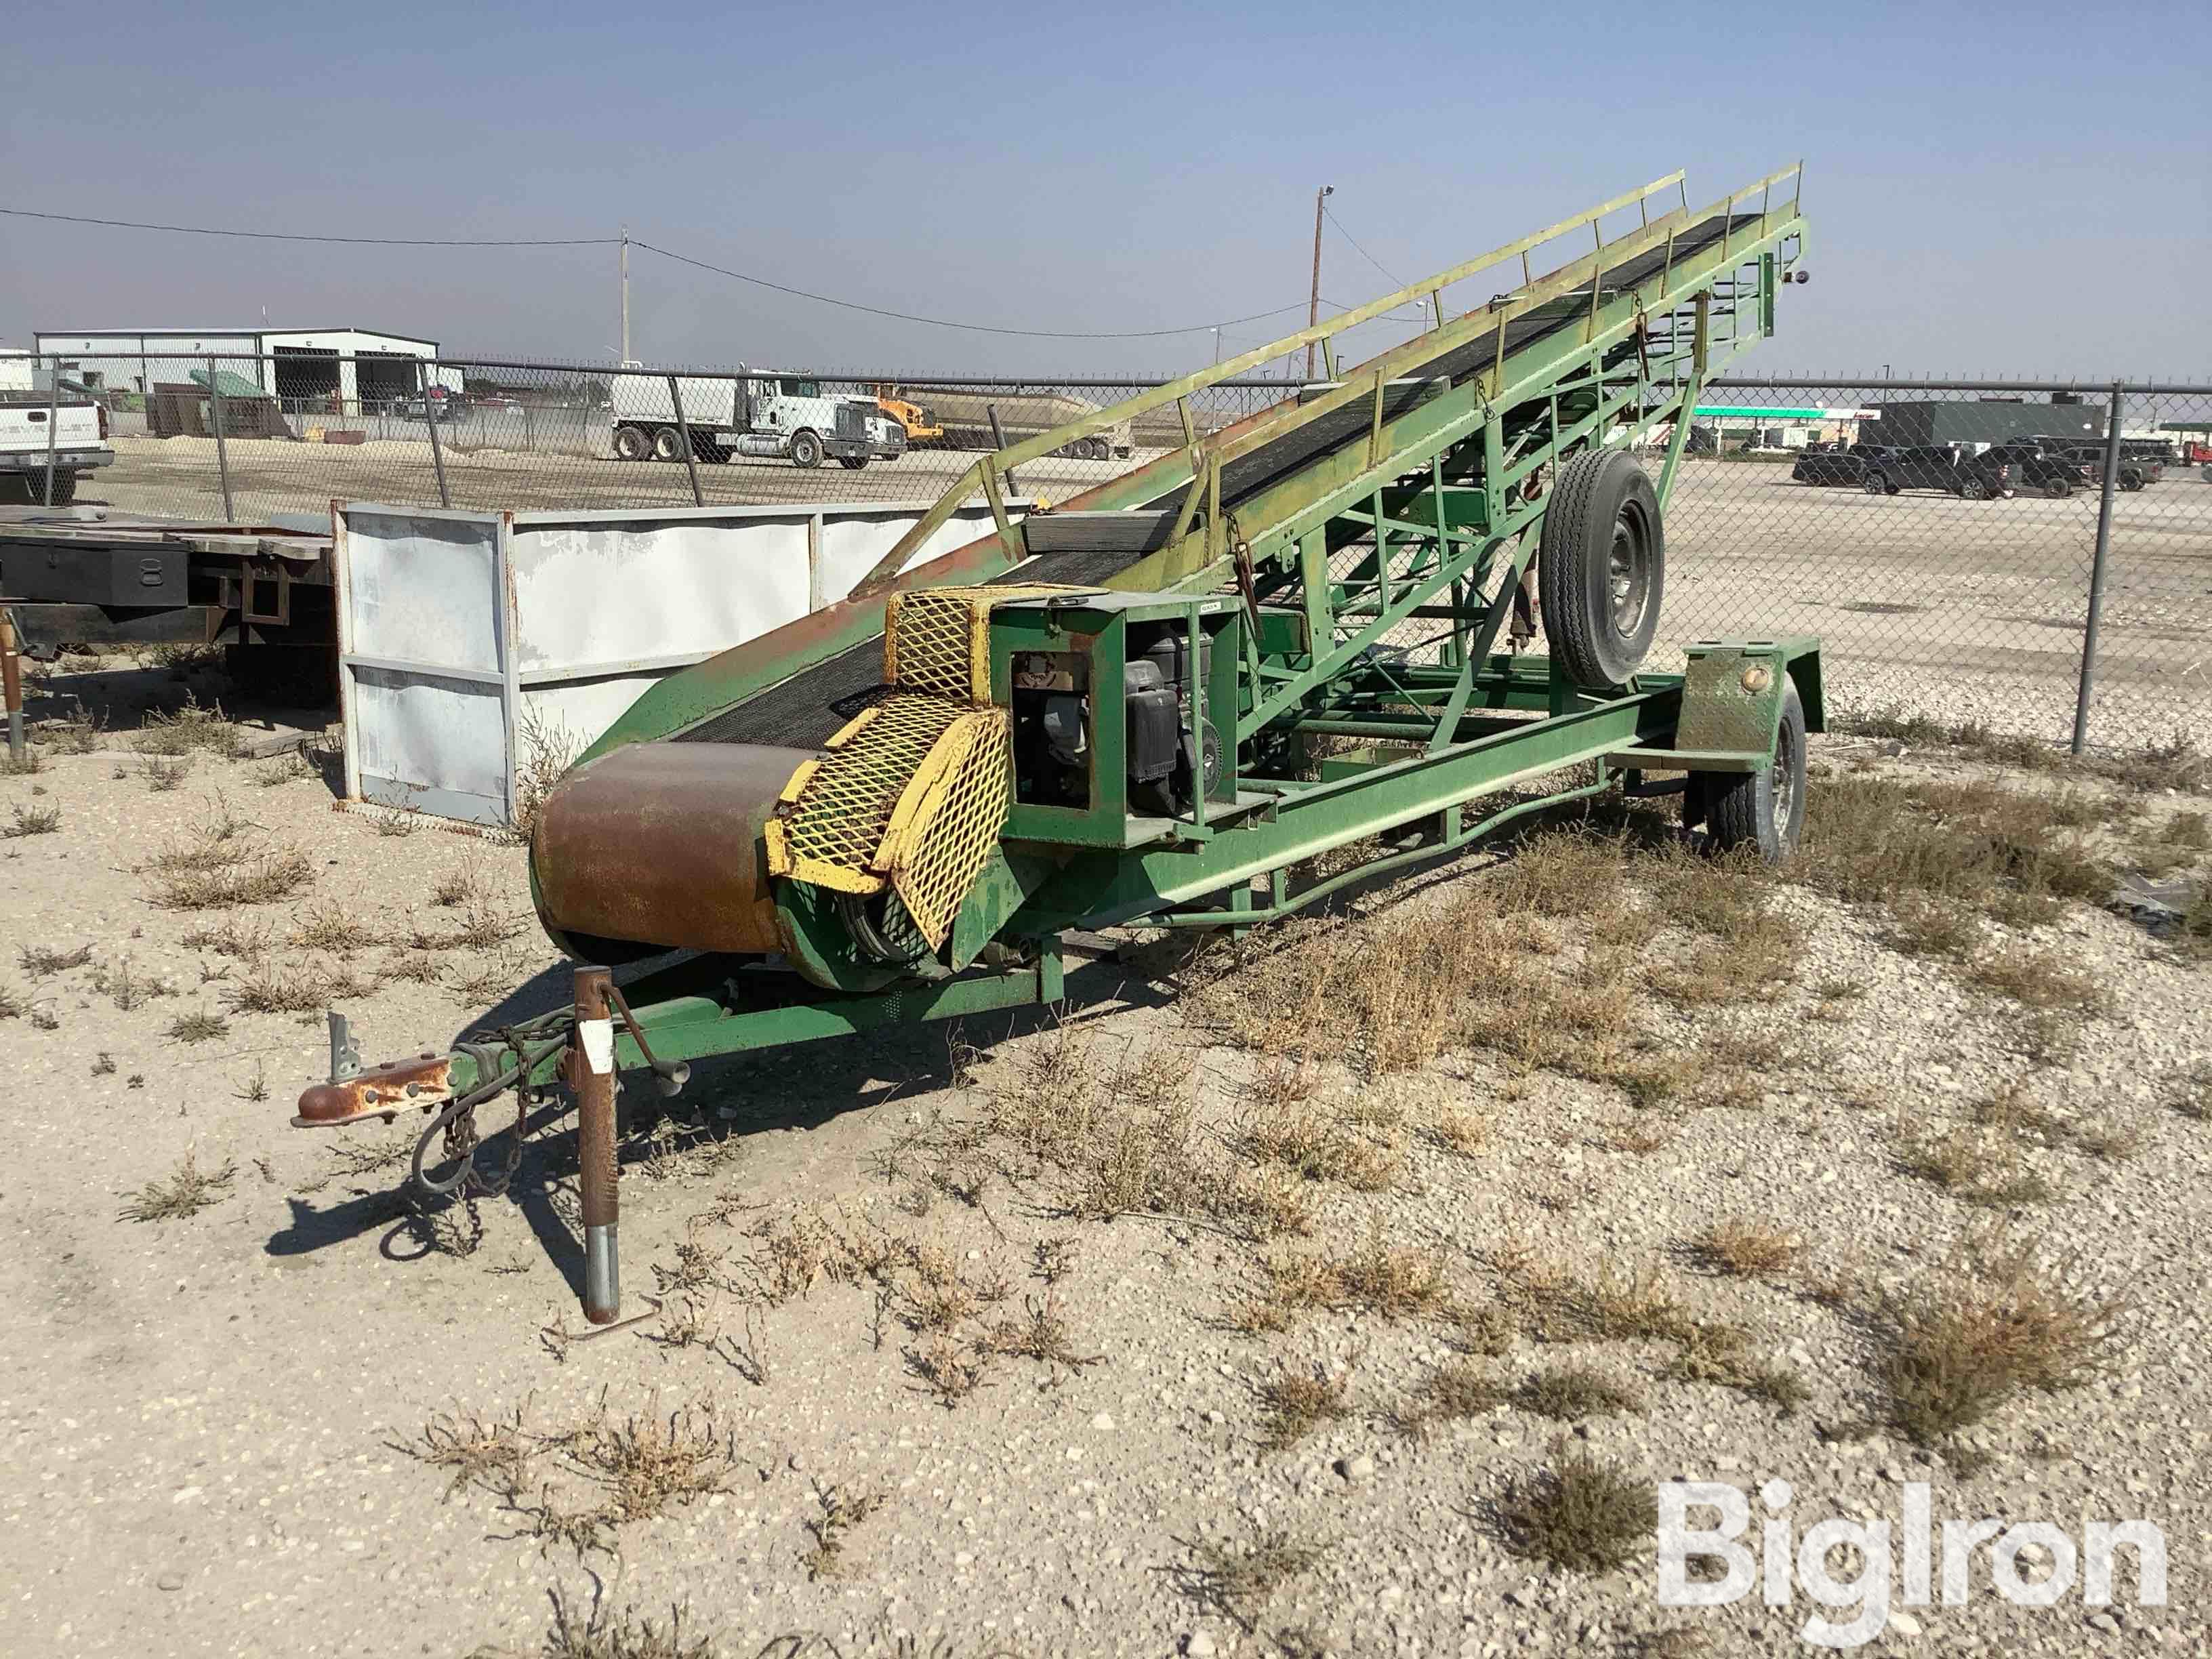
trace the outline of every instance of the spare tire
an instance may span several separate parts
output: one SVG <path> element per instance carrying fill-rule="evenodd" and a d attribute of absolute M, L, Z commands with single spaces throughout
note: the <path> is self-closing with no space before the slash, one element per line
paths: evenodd
<path fill-rule="evenodd" d="M 1543 524 L 1538 560 L 1540 611 L 1550 648 L 1573 683 L 1587 690 L 1610 690 L 1627 682 L 1643 661 L 1656 635 L 1663 596 L 1664 539 L 1660 509 L 1650 480 L 1625 450 L 1580 453 L 1560 467 Z"/>

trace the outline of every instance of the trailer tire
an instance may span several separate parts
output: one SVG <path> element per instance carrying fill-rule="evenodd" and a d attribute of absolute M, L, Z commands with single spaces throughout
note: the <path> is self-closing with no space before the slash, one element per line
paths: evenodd
<path fill-rule="evenodd" d="M 1656 495 L 1647 476 L 1624 451 L 1579 454 L 1561 467 L 1546 513 L 1538 560 L 1540 612 L 1552 651 L 1574 684 L 1589 690 L 1612 690 L 1629 680 L 1650 649 L 1658 623 L 1663 595 L 1664 535 Z"/>
<path fill-rule="evenodd" d="M 652 452 L 651 441 L 641 428 L 632 425 L 623 425 L 616 429 L 613 439 L 613 452 L 617 459 L 634 462 L 645 460 Z"/>
<path fill-rule="evenodd" d="M 1785 688 L 1771 767 L 1750 774 L 1692 773 L 1685 799 L 1686 815 L 1702 807 L 1714 848 L 1723 852 L 1753 848 L 1767 864 L 1781 864 L 1796 852 L 1802 832 L 1806 798 L 1806 720 L 1802 700 L 1792 678 Z"/>
<path fill-rule="evenodd" d="M 823 448 L 821 438 L 811 429 L 802 429 L 793 434 L 790 445 L 790 457 L 795 467 L 804 470 L 810 470 L 820 466 L 823 455 Z"/>
<path fill-rule="evenodd" d="M 656 460 L 672 463 L 684 459 L 685 447 L 682 432 L 675 426 L 662 426 L 653 433 L 653 456 Z"/>

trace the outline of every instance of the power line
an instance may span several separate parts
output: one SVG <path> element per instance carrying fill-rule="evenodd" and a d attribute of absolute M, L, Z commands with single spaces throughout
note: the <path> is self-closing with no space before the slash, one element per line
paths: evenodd
<path fill-rule="evenodd" d="M 1390 271 L 1376 259 L 1346 230 L 1333 211 L 1327 209 L 1324 202 L 1323 208 L 1324 215 L 1349 244 L 1397 287 L 1402 289 L 1406 285 L 1403 281 Z"/>
<path fill-rule="evenodd" d="M 620 240 L 619 237 L 512 239 L 412 238 L 348 236 L 272 232 L 144 222 L 0 207 L 0 215 L 30 219 L 194 235 L 315 243 L 402 246 L 543 247 L 611 245 Z"/>
<path fill-rule="evenodd" d="M 1109 340 L 1157 338 L 1208 331 L 1299 310 L 1300 306 L 1294 304 L 1216 322 L 1180 327 L 1137 331 L 1085 331 L 1030 330 L 960 322 L 890 310 L 801 289 L 682 255 L 641 240 L 634 240 L 633 246 L 687 265 L 785 295 L 901 321 L 988 334 L 1031 338 Z"/>
<path fill-rule="evenodd" d="M 964 322 L 903 313 L 799 289 L 691 258 L 640 240 L 610 237 L 501 239 L 374 237 L 261 231 L 131 221 L 0 207 L 0 216 L 63 222 L 179 234 L 350 246 L 520 247 L 613 246 L 623 242 L 680 264 L 769 290 L 844 309 L 915 324 L 1000 336 L 1040 339 L 1118 340 L 1170 337 L 1246 323 L 1297 311 L 1295 304 L 1206 324 L 1139 331 L 1060 331 L 1020 329 Z"/>

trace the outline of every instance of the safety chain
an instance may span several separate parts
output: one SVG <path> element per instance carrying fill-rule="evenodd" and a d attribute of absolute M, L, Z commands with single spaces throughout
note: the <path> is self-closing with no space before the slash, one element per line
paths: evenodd
<path fill-rule="evenodd" d="M 448 1103 L 418 1137 L 412 1160 L 412 1179 L 418 1190 L 434 1197 L 446 1198 L 473 1193 L 496 1199 L 505 1194 L 520 1167 L 532 1109 L 548 1091 L 527 1082 L 532 1062 L 526 1038 L 543 1028 L 540 1021 L 521 1027 L 507 1025 L 492 1031 L 475 1031 L 455 1048 L 475 1061 L 478 1077 L 492 1079 Z M 503 1165 L 495 1176 L 486 1176 L 478 1166 L 474 1154 L 481 1144 L 474 1117 L 476 1109 L 509 1086 L 515 1088 L 517 1109 Z M 434 1137 L 441 1140 L 440 1164 L 459 1160 L 459 1167 L 448 1177 L 435 1179 L 426 1171 L 423 1160 Z M 511 1051 L 513 1072 L 500 1069 L 500 1063 Z"/>

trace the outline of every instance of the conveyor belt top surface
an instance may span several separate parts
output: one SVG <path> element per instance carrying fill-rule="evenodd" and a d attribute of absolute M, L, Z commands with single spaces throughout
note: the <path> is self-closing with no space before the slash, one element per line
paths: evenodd
<path fill-rule="evenodd" d="M 878 637 L 830 657 L 675 736 L 674 741 L 760 744 L 817 748 L 881 691 L 882 645 Z M 1371 410 L 1363 403 L 1302 427 L 1224 467 L 1222 486 L 1224 505 L 1238 501 L 1368 433 Z M 1099 586 L 1145 555 L 1115 548 L 1081 548 L 1042 554 L 1019 567 L 1019 580 L 1079 586 Z M 1455 383 L 1492 367 L 1498 342 L 1493 331 L 1406 371 L 1407 384 L 1385 392 L 1386 419 L 1430 395 L 1423 383 L 1445 378 Z M 1514 319 L 1504 330 L 1505 357 L 1588 314 L 1588 285 Z M 1676 235 L 1672 256 L 1678 260 L 1720 240 L 1724 232 L 1758 222 L 1759 215 L 1712 217 Z M 1617 289 L 1638 284 L 1660 272 L 1669 255 L 1662 246 L 1605 270 L 1601 288 Z M 1147 504 L 1155 508 L 1173 508 L 1184 493 L 1181 485 Z"/>
<path fill-rule="evenodd" d="M 1370 406 L 1363 402 L 1299 428 L 1223 467 L 1222 499 L 1225 507 L 1310 465 L 1343 445 L 1366 437 L 1371 417 Z M 1455 383 L 1491 369 L 1498 356 L 1498 337 L 1492 331 L 1402 373 L 1407 384 L 1385 392 L 1384 418 L 1392 419 L 1430 394 L 1418 381 L 1446 379 Z M 1504 330 L 1504 354 L 1507 357 L 1587 314 L 1590 289 L 1587 286 L 1515 319 Z M 1719 241 L 1725 231 L 1759 222 L 1759 215 L 1735 215 L 1731 222 L 1717 215 L 1676 235 L 1672 256 L 1676 261 Z M 1668 259 L 1663 246 L 1607 270 L 1600 279 L 1603 289 L 1620 289 L 1637 285 L 1660 273 Z M 1152 507 L 1171 507 L 1181 499 L 1181 487 L 1146 503 Z"/>

